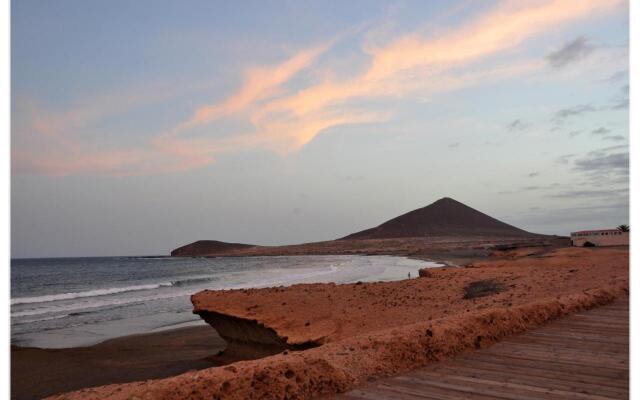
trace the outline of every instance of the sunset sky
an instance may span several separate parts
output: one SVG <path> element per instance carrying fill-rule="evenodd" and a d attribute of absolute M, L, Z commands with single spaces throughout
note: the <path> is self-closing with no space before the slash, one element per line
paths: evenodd
<path fill-rule="evenodd" d="M 142 1 L 20 0 L 12 3 L 12 257 L 85 256 L 166 254 L 175 247 L 201 238 L 268 245 L 336 239 L 448 196 L 510 224 L 533 232 L 566 235 L 573 230 L 610 227 L 629 222 L 628 96 L 628 2 L 611 0 L 417 1 L 191 1 Z"/>

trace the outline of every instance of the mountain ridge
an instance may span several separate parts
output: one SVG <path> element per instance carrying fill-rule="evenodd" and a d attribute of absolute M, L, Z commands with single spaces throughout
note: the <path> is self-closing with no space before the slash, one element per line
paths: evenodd
<path fill-rule="evenodd" d="M 319 242 L 277 246 L 264 246 L 240 243 L 232 243 L 213 240 L 199 240 L 171 251 L 171 256 L 236 256 L 259 255 L 348 254 L 364 253 L 397 254 L 416 244 L 408 245 L 410 241 L 430 240 L 429 237 L 457 237 L 463 240 L 481 240 L 524 241 L 549 238 L 548 235 L 531 233 L 498 220 L 451 198 L 444 197 L 424 207 L 406 213 L 391 219 L 375 227 L 356 232 L 338 239 Z M 356 241 L 364 239 L 376 239 L 380 242 L 389 242 L 384 239 L 405 239 L 402 251 L 393 243 L 380 243 L 364 246 Z"/>
<path fill-rule="evenodd" d="M 341 238 L 337 240 L 368 239 L 380 239 L 410 237 L 437 236 L 451 235 L 458 236 L 513 236 L 517 237 L 532 236 L 539 236 L 498 220 L 449 197 L 444 197 L 424 207 L 410 211 L 397 217 L 390 219 L 375 227 L 356 232 Z"/>

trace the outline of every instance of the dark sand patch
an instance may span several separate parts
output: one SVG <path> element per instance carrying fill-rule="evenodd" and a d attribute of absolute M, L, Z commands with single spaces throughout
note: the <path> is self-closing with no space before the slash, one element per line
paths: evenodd
<path fill-rule="evenodd" d="M 106 341 L 93 346 L 62 349 L 47 349 L 11 346 L 11 399 L 38 399 L 53 394 L 112 383 L 121 383 L 173 376 L 191 370 L 198 370 L 223 364 L 224 360 L 212 356 L 225 348 L 225 342 L 208 325 L 170 330 L 147 334 L 127 336 Z"/>
<path fill-rule="evenodd" d="M 486 279 L 472 282 L 464 287 L 464 299 L 472 299 L 480 297 L 488 296 L 492 294 L 496 294 L 501 292 L 504 290 L 504 286 L 499 282 L 495 280 L 491 279 Z"/>

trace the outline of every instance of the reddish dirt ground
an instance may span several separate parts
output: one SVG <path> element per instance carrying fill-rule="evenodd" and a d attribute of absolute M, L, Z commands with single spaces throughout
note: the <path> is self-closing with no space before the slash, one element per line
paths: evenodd
<path fill-rule="evenodd" d="M 291 344 L 310 342 L 325 343 L 394 326 L 474 312 L 493 307 L 506 307 L 578 292 L 599 285 L 617 285 L 627 281 L 627 272 L 624 251 L 619 250 L 567 248 L 545 255 L 515 259 L 495 260 L 476 263 L 472 268 L 438 268 L 430 270 L 432 277 L 392 282 L 342 285 L 328 284 L 305 284 L 276 288 L 217 291 L 205 291 L 192 296 L 195 311 L 211 311 L 255 321 L 273 329 Z M 463 287 L 472 281 L 495 279 L 506 289 L 495 295 L 469 300 L 463 299 Z"/>

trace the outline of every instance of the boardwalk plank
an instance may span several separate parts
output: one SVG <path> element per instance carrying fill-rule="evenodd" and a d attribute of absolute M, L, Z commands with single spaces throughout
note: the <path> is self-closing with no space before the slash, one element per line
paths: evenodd
<path fill-rule="evenodd" d="M 485 391 L 513 393 L 527 393 L 531 396 L 543 396 L 547 399 L 563 400 L 561 399 L 608 400 L 612 398 L 590 393 L 585 393 L 574 391 L 561 390 L 548 387 L 535 385 L 514 383 L 498 380 L 469 377 L 459 373 L 451 374 L 440 374 L 421 370 L 421 380 L 430 380 L 433 382 L 438 382 L 457 385 L 467 385 L 472 386 L 474 391 L 481 387 Z"/>
<path fill-rule="evenodd" d="M 484 366 L 481 369 L 476 366 L 472 367 L 468 365 L 462 366 L 433 368 L 432 371 L 440 373 L 457 373 L 465 377 L 489 379 L 513 383 L 531 385 L 539 385 L 553 389 L 569 391 L 573 391 L 581 393 L 586 392 L 607 396 L 617 396 L 628 394 L 627 388 L 623 387 L 613 387 L 606 385 L 606 382 L 601 382 L 595 383 L 586 379 L 579 380 L 571 379 L 574 377 L 568 375 L 560 376 L 556 374 L 549 374 L 546 376 L 539 374 L 524 374 L 506 369 L 497 370 Z"/>
<path fill-rule="evenodd" d="M 440 399 L 444 400 L 535 399 L 557 400 L 561 399 L 596 400 L 629 399 L 629 332 L 628 299 L 623 299 L 610 305 L 572 315 L 531 331 L 509 337 L 485 349 L 465 352 L 452 359 L 443 361 L 406 374 L 373 382 L 344 395 L 344 399 L 377 400 L 398 399 L 423 400 Z"/>
<path fill-rule="evenodd" d="M 594 385 L 600 387 L 612 388 L 618 390 L 628 390 L 628 378 L 622 374 L 616 377 L 605 377 L 586 374 L 579 370 L 574 370 L 566 372 L 560 371 L 556 369 L 524 367 L 512 364 L 508 365 L 507 369 L 503 363 L 494 363 L 485 359 L 464 359 L 464 366 L 476 371 L 480 371 L 508 373 L 520 376 L 527 376 L 544 378 L 548 378 L 577 385 Z"/>

